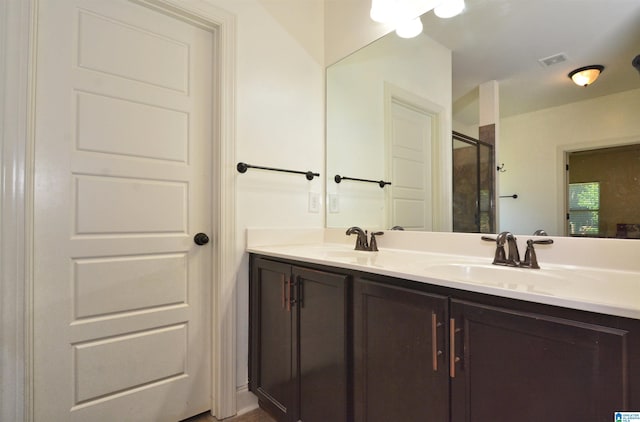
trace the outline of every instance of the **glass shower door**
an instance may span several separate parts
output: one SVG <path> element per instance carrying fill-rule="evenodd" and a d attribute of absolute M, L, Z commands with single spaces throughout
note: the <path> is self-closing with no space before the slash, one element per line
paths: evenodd
<path fill-rule="evenodd" d="M 493 233 L 495 224 L 494 189 L 494 150 L 492 145 L 484 143 L 470 137 L 454 132 L 453 139 L 453 232 L 468 232 Z"/>

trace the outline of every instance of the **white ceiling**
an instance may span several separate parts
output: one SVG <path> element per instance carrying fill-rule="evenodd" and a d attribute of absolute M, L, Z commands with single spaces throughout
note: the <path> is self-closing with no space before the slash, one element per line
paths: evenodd
<path fill-rule="evenodd" d="M 640 52 L 640 0 L 466 0 L 466 8 L 462 15 L 449 19 L 436 18 L 431 11 L 422 17 L 425 33 L 453 51 L 453 100 L 456 119 L 468 124 L 477 124 L 477 85 L 492 80 L 498 80 L 500 89 L 500 112 L 503 117 L 624 91 L 640 88 L 640 74 L 630 63 Z M 594 64 L 602 64 L 606 68 L 596 83 L 586 88 L 576 86 L 567 76 L 572 69 Z M 563 52 L 568 57 L 566 61 L 545 68 L 538 60 Z"/>

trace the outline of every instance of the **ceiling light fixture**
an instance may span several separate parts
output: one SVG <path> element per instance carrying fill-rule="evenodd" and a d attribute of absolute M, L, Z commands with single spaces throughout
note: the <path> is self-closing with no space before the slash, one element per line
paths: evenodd
<path fill-rule="evenodd" d="M 387 23 L 393 20 L 395 16 L 394 5 L 393 1 L 385 0 L 372 0 L 371 5 L 370 14 L 370 18 L 374 21 L 380 23 Z"/>
<path fill-rule="evenodd" d="M 632 65 L 639 73 L 640 71 L 640 55 L 639 53 L 632 61 Z"/>
<path fill-rule="evenodd" d="M 370 16 L 373 21 L 385 24 L 393 25 L 398 36 L 405 38 L 411 38 L 420 34 L 423 28 L 420 16 L 433 9 L 435 14 L 442 18 L 449 18 L 461 13 L 465 6 L 463 0 L 371 0 Z"/>
<path fill-rule="evenodd" d="M 404 38 L 411 38 L 415 37 L 420 34 L 423 30 L 423 25 L 419 16 L 417 18 L 404 22 L 402 22 L 396 25 L 396 33 L 399 37 Z"/>
<path fill-rule="evenodd" d="M 440 18 L 450 18 L 458 15 L 464 10 L 465 6 L 464 0 L 446 0 L 434 8 L 434 14 Z"/>
<path fill-rule="evenodd" d="M 599 77 L 600 73 L 604 70 L 604 66 L 600 65 L 592 65 L 590 66 L 582 67 L 574 70 L 568 74 L 568 77 L 572 79 L 575 84 L 581 86 L 585 87 L 591 84 Z"/>

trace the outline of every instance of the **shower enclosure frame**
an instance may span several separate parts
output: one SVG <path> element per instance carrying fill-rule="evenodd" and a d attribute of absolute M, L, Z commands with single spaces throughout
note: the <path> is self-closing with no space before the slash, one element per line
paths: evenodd
<path fill-rule="evenodd" d="M 468 229 L 469 225 L 464 229 L 460 229 L 460 223 L 457 224 L 456 213 L 454 208 L 453 213 L 453 232 L 465 232 L 494 233 L 496 224 L 495 193 L 495 146 L 455 131 L 452 131 L 452 190 L 453 202 L 455 205 L 456 191 L 456 184 L 455 141 L 459 141 L 469 145 L 475 147 L 475 172 L 474 176 L 475 188 L 475 205 L 473 223 L 473 229 Z M 488 159 L 486 163 L 482 165 L 482 148 L 488 149 Z M 486 222 L 483 223 L 481 216 L 485 212 L 488 217 Z M 483 165 L 486 169 L 486 180 L 482 180 L 484 172 Z M 487 194 L 487 198 L 483 201 L 482 196 L 484 190 Z M 487 209 L 483 210 L 483 205 Z"/>

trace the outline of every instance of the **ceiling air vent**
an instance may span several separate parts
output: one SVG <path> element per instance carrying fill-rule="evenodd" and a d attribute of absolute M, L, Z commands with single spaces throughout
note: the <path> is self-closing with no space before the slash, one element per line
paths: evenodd
<path fill-rule="evenodd" d="M 541 65 L 545 67 L 547 67 L 561 63 L 567 61 L 567 55 L 564 53 L 560 53 L 544 58 L 538 60 Z"/>

